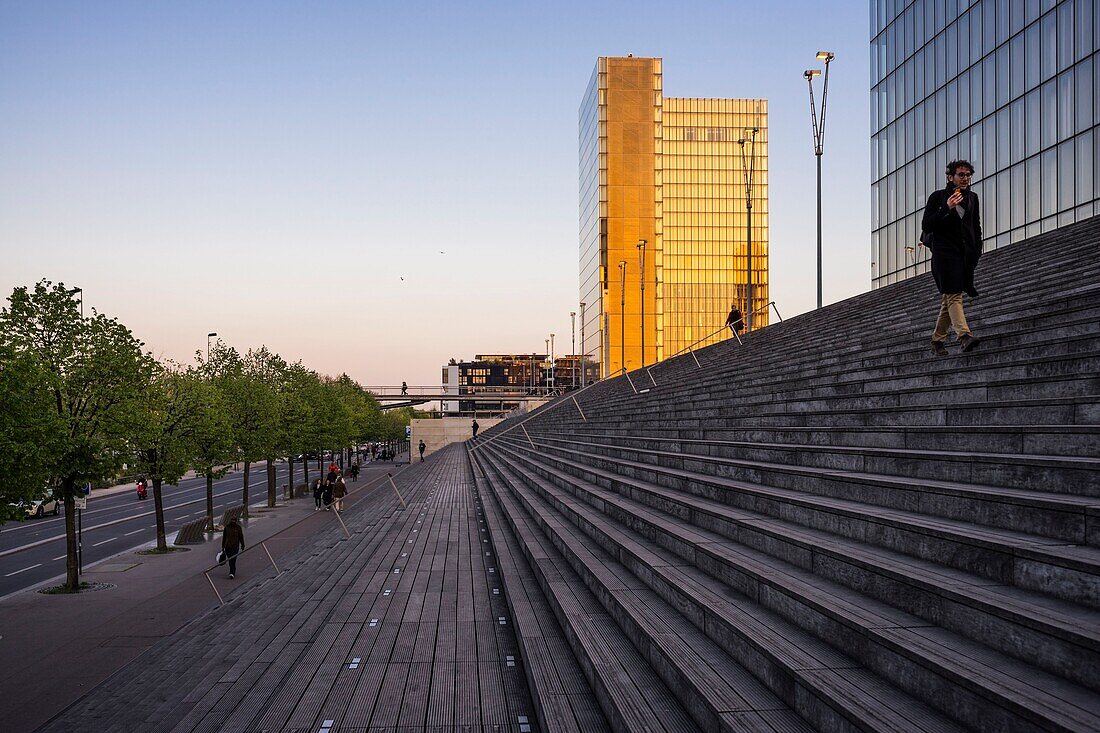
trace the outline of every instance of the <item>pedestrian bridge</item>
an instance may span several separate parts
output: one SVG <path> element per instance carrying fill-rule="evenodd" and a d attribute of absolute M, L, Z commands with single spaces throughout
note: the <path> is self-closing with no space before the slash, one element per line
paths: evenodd
<path fill-rule="evenodd" d="M 490 405 L 504 403 L 543 401 L 566 392 L 566 387 L 470 386 L 452 387 L 448 388 L 439 386 L 390 386 L 367 386 L 363 388 L 369 392 L 381 403 L 384 409 L 391 409 L 422 404 L 435 401 L 454 401 L 475 402 Z"/>

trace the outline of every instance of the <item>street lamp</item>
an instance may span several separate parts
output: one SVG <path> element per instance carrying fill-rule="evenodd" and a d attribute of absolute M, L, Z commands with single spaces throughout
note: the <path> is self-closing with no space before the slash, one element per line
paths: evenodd
<path fill-rule="evenodd" d="M 645 367 L 645 311 L 644 307 L 645 303 L 644 293 L 645 289 L 645 267 L 645 249 L 647 241 L 644 239 L 640 239 L 636 246 L 639 251 L 641 309 L 640 313 L 641 317 L 641 366 Z"/>
<path fill-rule="evenodd" d="M 575 343 L 575 320 L 576 312 L 570 312 L 571 324 L 571 354 L 573 361 L 573 370 L 572 388 L 576 390 L 576 369 L 577 363 Z"/>
<path fill-rule="evenodd" d="M 207 336 L 207 343 L 206 360 L 209 365 L 210 342 L 211 337 L 216 337 L 219 335 L 215 332 L 210 332 Z"/>
<path fill-rule="evenodd" d="M 581 382 L 583 387 L 587 378 L 587 351 L 585 345 L 585 314 L 586 302 L 579 302 L 580 312 L 580 334 L 582 357 L 581 361 L 582 365 L 582 371 Z"/>
<path fill-rule="evenodd" d="M 809 69 L 803 72 L 808 84 L 809 97 L 815 156 L 817 160 L 817 309 L 822 308 L 822 195 L 821 170 L 826 119 L 829 64 L 835 57 L 834 52 L 820 51 L 816 54 L 817 60 L 824 62 L 824 73 L 820 120 L 817 115 L 813 85 L 813 79 L 823 73 L 818 69 Z"/>
<path fill-rule="evenodd" d="M 620 270 L 620 291 L 621 295 L 620 310 L 620 356 L 621 368 L 625 370 L 625 284 L 626 268 L 627 264 L 625 260 L 621 260 L 618 265 Z"/>
<path fill-rule="evenodd" d="M 544 349 L 545 353 L 544 359 L 549 359 L 550 349 L 549 338 L 544 339 L 544 340 L 545 345 Z M 540 383 L 543 375 L 540 372 Z M 546 383 L 548 384 L 543 386 L 548 386 L 549 382 Z"/>
<path fill-rule="evenodd" d="M 83 301 L 82 292 L 82 288 L 75 287 L 65 292 L 70 296 L 76 294 L 80 295 L 79 296 L 80 309 L 82 321 L 84 317 Z"/>
<path fill-rule="evenodd" d="M 556 387 L 556 360 L 554 357 L 554 343 L 555 333 L 550 333 L 550 350 L 551 372 L 551 377 L 550 381 L 551 387 Z"/>
<path fill-rule="evenodd" d="M 755 158 L 753 151 L 756 136 L 759 130 L 755 127 L 745 129 L 739 141 L 745 187 L 745 199 L 747 216 L 746 279 L 746 325 L 749 333 L 752 329 L 753 320 L 752 245 L 752 192 Z M 746 155 L 746 145 L 748 145 L 748 152 Z"/>

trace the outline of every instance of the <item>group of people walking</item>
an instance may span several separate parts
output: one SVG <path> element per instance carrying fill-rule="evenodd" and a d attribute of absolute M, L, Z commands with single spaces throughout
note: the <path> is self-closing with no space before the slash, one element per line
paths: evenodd
<path fill-rule="evenodd" d="M 335 463 L 331 463 L 328 468 L 328 473 L 323 479 L 319 478 L 314 481 L 312 487 L 313 496 L 315 501 L 315 511 L 332 510 L 339 512 L 343 512 L 343 499 L 348 493 L 346 483 L 339 468 Z M 358 465 L 354 464 L 351 470 L 353 480 L 357 479 L 358 473 Z"/>

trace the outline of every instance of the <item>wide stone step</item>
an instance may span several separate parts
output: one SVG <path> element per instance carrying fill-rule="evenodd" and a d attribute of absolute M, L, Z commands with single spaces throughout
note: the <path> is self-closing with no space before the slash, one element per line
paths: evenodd
<path fill-rule="evenodd" d="M 848 730 L 852 726 L 867 730 L 951 731 L 957 728 L 942 716 L 878 680 L 824 644 L 756 605 L 731 589 L 714 588 L 713 581 L 707 586 L 723 599 L 702 609 L 670 593 L 668 585 L 652 590 L 668 604 L 656 621 L 666 624 L 670 618 L 678 628 L 687 621 L 711 640 L 728 656 L 725 662 L 707 641 L 707 658 L 716 664 L 729 664 L 730 659 L 744 658 L 751 662 L 746 666 L 759 681 L 772 690 L 818 730 Z M 634 643 L 668 650 L 668 632 L 637 624 L 630 614 L 630 598 L 648 587 L 603 546 L 573 528 L 565 516 L 525 486 L 530 477 L 520 477 L 499 461 L 492 466 L 522 509 L 511 510 L 517 514 L 525 510 L 551 539 L 577 573 L 582 574 L 606 605 L 616 608 L 616 617 L 635 629 Z M 765 699 L 751 677 L 735 676 L 726 680 L 739 686 L 737 697 L 758 707 L 747 720 L 744 711 L 735 711 L 737 717 L 722 720 L 730 730 L 778 730 L 797 721 L 775 717 L 784 712 Z M 672 567 L 657 560 L 659 570 L 682 570 L 688 578 L 691 570 Z M 670 657 L 677 658 L 689 652 L 690 647 L 677 646 Z"/>
<path fill-rule="evenodd" d="M 562 459 L 555 464 L 606 473 L 606 481 L 634 486 L 632 480 L 645 483 L 644 496 L 654 495 L 654 506 L 707 523 L 708 528 L 724 532 L 727 521 L 745 520 L 744 511 L 795 522 L 973 573 L 997 582 L 1046 593 L 1058 598 L 1100 608 L 1100 549 L 1084 544 L 1088 533 L 1087 512 L 1070 523 L 1076 524 L 1082 539 L 1075 545 L 1059 539 L 973 523 L 974 513 L 962 512 L 956 520 L 920 513 L 918 503 L 911 509 L 857 501 L 850 498 L 830 498 L 795 489 L 784 489 L 683 469 L 685 462 L 674 458 L 668 461 L 637 461 L 633 451 L 606 447 L 599 448 L 573 441 L 553 441 L 540 436 L 540 454 Z M 1017 526 L 1036 526 L 1017 508 Z M 680 508 L 684 493 L 703 502 Z M 514 450 L 529 452 L 528 444 L 503 441 Z M 709 515 L 724 506 L 732 517 L 716 518 Z M 1036 494 L 1032 499 L 1048 501 L 1053 498 Z"/>
<path fill-rule="evenodd" d="M 917 478 L 1033 490 L 1046 486 L 1070 483 L 1077 485 L 1079 494 L 1100 497 L 1100 458 L 1051 455 L 1020 455 L 1012 453 L 818 445 L 706 439 L 684 439 L 658 435 L 642 436 L 603 434 L 597 428 L 583 433 L 584 443 L 604 454 L 624 448 L 632 449 L 632 456 L 638 460 L 672 465 L 697 458 L 705 462 L 708 473 L 718 474 L 725 465 L 737 467 L 754 462 Z M 542 441 L 558 441 L 557 436 L 540 432 Z"/>
<path fill-rule="evenodd" d="M 539 533 L 522 530 L 523 524 L 516 523 L 511 528 L 522 545 L 540 586 L 569 642 L 577 660 L 614 730 L 633 731 L 689 731 L 695 729 L 692 719 L 675 696 L 658 677 L 577 575 L 570 572 L 553 546 L 539 539 Z M 509 518 L 519 514 L 508 506 L 508 498 L 494 488 L 493 468 L 486 472 L 487 484 Z"/>
<path fill-rule="evenodd" d="M 637 565 L 652 574 L 656 569 L 651 545 L 657 535 L 677 538 L 673 545 L 698 553 L 689 564 L 761 601 L 816 634 L 834 642 L 898 686 L 926 696 L 925 701 L 949 712 L 975 728 L 1025 730 L 1044 728 L 1088 730 L 1100 725 L 1100 701 L 1094 694 L 990 649 L 983 662 L 955 653 L 954 641 L 964 641 L 957 634 L 932 628 L 940 636 L 933 650 L 920 630 L 929 623 L 751 549 L 719 540 L 700 530 L 683 529 L 679 522 L 653 518 L 649 524 L 656 532 L 647 537 L 610 520 L 605 514 L 561 489 L 539 481 L 529 482 L 543 497 L 591 536 L 597 536 L 620 557 L 630 556 L 628 566 Z M 497 452 L 497 459 L 506 463 L 510 460 Z M 600 506 L 608 507 L 606 494 Z"/>
<path fill-rule="evenodd" d="M 552 608 L 538 584 L 538 580 L 512 529 L 502 516 L 499 504 L 480 467 L 472 463 L 484 516 L 482 532 L 487 535 L 497 560 L 501 586 L 513 620 L 525 672 L 541 728 L 548 731 L 585 733 L 611 730 L 599 707 L 599 703 L 567 641 L 565 633 L 557 622 Z M 511 517 L 521 536 L 526 536 L 531 530 L 521 518 Z M 541 560 L 544 555 L 532 555 L 533 561 Z"/>

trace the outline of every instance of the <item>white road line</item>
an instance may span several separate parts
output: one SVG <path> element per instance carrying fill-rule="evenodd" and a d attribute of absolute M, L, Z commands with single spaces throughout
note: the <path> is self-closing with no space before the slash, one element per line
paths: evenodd
<path fill-rule="evenodd" d="M 53 558 L 52 561 L 55 561 L 67 558 L 67 554 L 65 554 L 58 557 Z"/>
<path fill-rule="evenodd" d="M 94 547 L 102 545 L 115 540 L 118 538 L 116 537 L 112 537 L 112 538 L 93 544 L 92 547 Z"/>
<path fill-rule="evenodd" d="M 187 519 L 190 515 L 184 515 L 184 516 L 176 518 L 172 521 L 183 521 Z"/>
<path fill-rule="evenodd" d="M 6 574 L 4 577 L 10 577 L 18 574 L 41 566 L 41 562 L 37 564 L 33 565 L 11 573 Z"/>
<path fill-rule="evenodd" d="M 126 533 L 122 536 L 129 536 L 145 530 L 143 529 L 139 529 L 128 533 Z"/>

